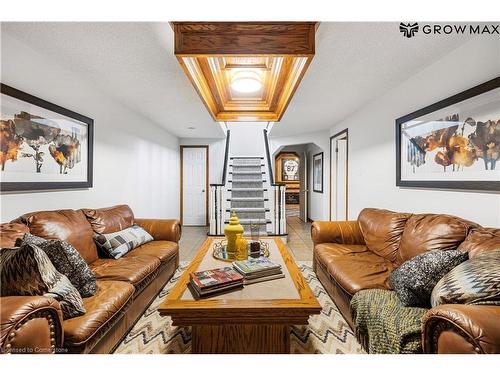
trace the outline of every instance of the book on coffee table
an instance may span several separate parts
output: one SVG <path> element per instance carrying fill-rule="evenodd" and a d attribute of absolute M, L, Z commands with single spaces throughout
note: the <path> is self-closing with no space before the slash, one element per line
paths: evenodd
<path fill-rule="evenodd" d="M 261 257 L 262 258 L 243 260 L 245 261 L 236 261 L 232 263 L 234 268 L 240 273 L 247 278 L 254 276 L 260 277 L 266 275 L 281 273 L 281 265 L 274 262 L 267 258 Z"/>
<path fill-rule="evenodd" d="M 191 273 L 189 282 L 191 290 L 196 297 L 200 297 L 210 295 L 224 291 L 242 287 L 243 285 L 243 276 L 237 272 L 231 267 L 225 267 L 221 268 L 213 269 Z"/>
<path fill-rule="evenodd" d="M 280 272 L 281 273 L 266 276 L 251 278 L 245 278 L 244 283 L 244 285 L 248 285 L 256 283 L 278 279 L 283 278 L 285 277 L 284 273 Z"/>

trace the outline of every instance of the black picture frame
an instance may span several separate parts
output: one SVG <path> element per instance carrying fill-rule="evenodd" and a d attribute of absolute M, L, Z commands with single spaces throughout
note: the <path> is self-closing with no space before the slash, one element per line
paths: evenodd
<path fill-rule="evenodd" d="M 488 81 L 442 100 L 406 115 L 395 120 L 396 152 L 396 186 L 401 187 L 429 188 L 442 189 L 465 190 L 494 191 L 500 191 L 500 181 L 459 181 L 437 180 L 403 180 L 401 177 L 401 169 L 402 165 L 401 161 L 402 125 L 403 124 L 414 119 L 445 108 L 482 94 L 500 87 L 500 77 L 496 77 Z"/>
<path fill-rule="evenodd" d="M 323 178 L 324 156 L 324 152 L 319 152 L 321 153 L 314 154 L 313 157 L 313 192 L 322 193 L 323 193 L 323 187 L 324 183 Z M 318 157 L 321 162 L 320 170 L 321 171 L 317 171 L 315 165 L 315 161 L 317 157 Z M 319 172 L 319 176 L 321 183 L 320 182 L 321 187 L 320 189 L 316 189 L 316 183 L 317 173 Z"/>
<path fill-rule="evenodd" d="M 93 187 L 93 153 L 94 131 L 94 120 L 88 117 L 55 104 L 2 83 L 0 83 L 0 93 L 28 103 L 73 119 L 78 121 L 87 125 L 87 134 L 88 138 L 87 147 L 88 156 L 87 175 L 86 181 L 50 181 L 36 182 L 32 181 L 26 182 L 1 182 L 0 187 L 1 192 L 25 191 L 48 190 L 76 189 L 89 188 Z"/>

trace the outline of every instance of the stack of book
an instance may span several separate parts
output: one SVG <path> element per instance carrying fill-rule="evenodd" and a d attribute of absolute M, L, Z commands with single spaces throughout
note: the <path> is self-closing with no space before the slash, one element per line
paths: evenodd
<path fill-rule="evenodd" d="M 243 276 L 231 267 L 226 267 L 222 268 L 214 269 L 192 273 L 190 275 L 189 286 L 195 298 L 199 298 L 243 287 Z"/>
<path fill-rule="evenodd" d="M 281 265 L 273 262 L 267 258 L 262 257 L 255 259 L 250 259 L 243 261 L 239 261 L 233 262 L 233 266 L 240 274 L 244 276 L 244 284 L 246 285 L 285 277 L 281 269 Z"/>

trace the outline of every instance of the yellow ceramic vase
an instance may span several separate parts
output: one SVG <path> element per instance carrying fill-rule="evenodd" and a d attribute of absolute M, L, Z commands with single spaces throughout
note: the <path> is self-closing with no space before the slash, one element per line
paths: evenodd
<path fill-rule="evenodd" d="M 247 240 L 243 238 L 242 234 L 238 234 L 237 236 L 236 243 L 236 260 L 246 260 L 248 257 L 248 244 Z"/>
<path fill-rule="evenodd" d="M 236 250 L 237 250 L 236 244 L 237 234 L 243 235 L 244 230 L 243 226 L 239 222 L 239 220 L 234 211 L 233 211 L 229 220 L 229 224 L 225 227 L 224 231 L 227 242 L 227 246 L 226 250 L 229 256 L 233 258 L 235 257 Z"/>

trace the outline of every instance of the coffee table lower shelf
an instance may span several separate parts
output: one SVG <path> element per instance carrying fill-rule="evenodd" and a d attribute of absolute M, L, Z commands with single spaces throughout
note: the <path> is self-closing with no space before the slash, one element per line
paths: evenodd
<path fill-rule="evenodd" d="M 264 353 L 273 354 L 286 354 L 290 353 L 290 326 L 282 324 L 265 325 L 249 324 L 223 324 L 219 325 L 200 325 L 192 326 L 192 353 L 217 354 L 260 354 Z"/>

